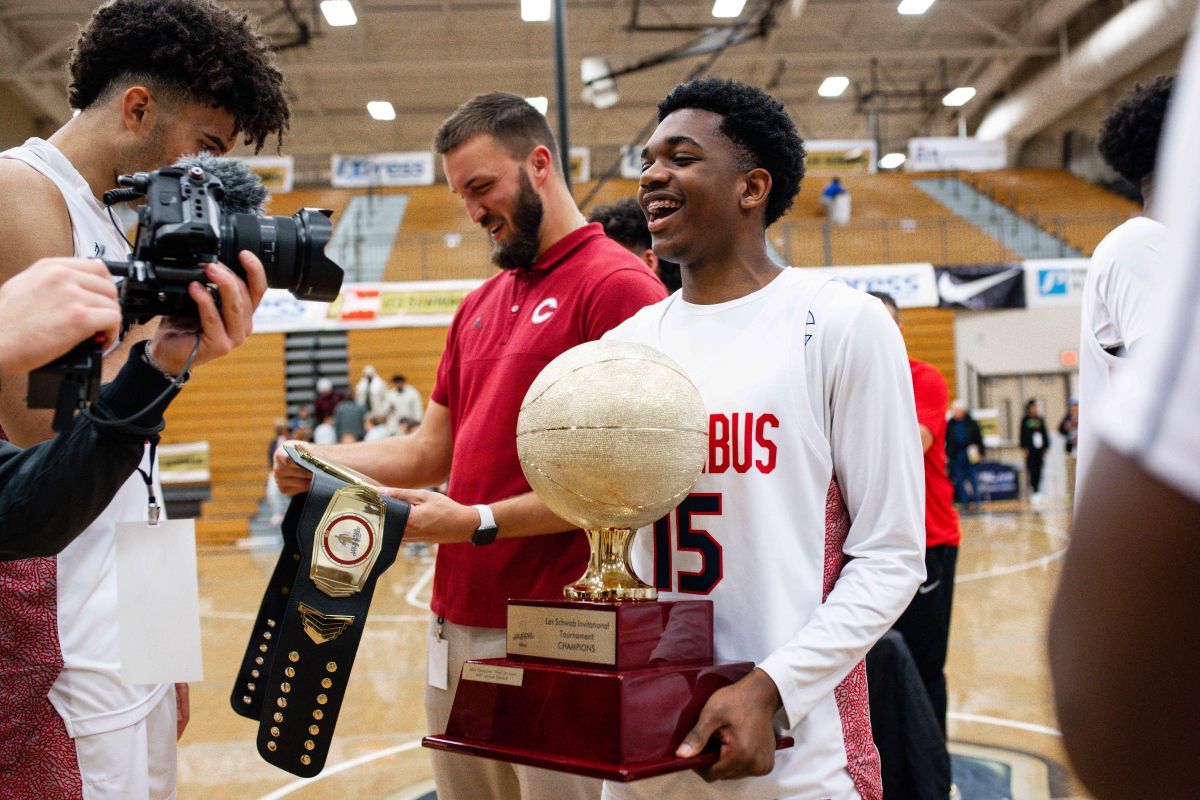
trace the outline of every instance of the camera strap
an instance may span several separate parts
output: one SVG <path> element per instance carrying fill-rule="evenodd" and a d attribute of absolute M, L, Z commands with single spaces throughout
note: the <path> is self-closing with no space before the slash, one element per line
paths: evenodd
<path fill-rule="evenodd" d="M 350 482 L 298 457 L 295 461 L 313 473 L 310 491 L 293 498 L 282 524 L 284 546 L 263 598 L 231 695 L 231 704 L 235 713 L 258 721 L 257 749 L 265 761 L 300 777 L 313 777 L 323 769 L 378 577 L 394 563 L 408 518 L 409 504 L 380 496 L 375 487 Z"/>
<path fill-rule="evenodd" d="M 153 481 L 153 474 L 155 465 L 158 442 L 158 437 L 154 436 L 149 441 L 149 448 L 148 471 L 142 470 L 140 466 L 136 469 L 146 484 L 148 496 L 148 504 L 147 508 L 148 524 L 153 527 L 159 525 L 161 513 L 161 508 L 157 502 Z"/>

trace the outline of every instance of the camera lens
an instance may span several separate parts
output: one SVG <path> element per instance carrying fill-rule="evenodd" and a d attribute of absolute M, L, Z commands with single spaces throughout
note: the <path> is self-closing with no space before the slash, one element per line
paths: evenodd
<path fill-rule="evenodd" d="M 336 299 L 343 280 L 343 270 L 323 253 L 332 233 L 332 225 L 326 211 L 303 209 L 291 217 L 261 217 L 251 214 L 230 214 L 224 219 L 221 240 L 221 261 L 245 279 L 237 254 L 242 250 L 249 250 L 259 257 L 264 266 L 269 287 L 286 289 L 299 299 L 326 302 Z"/>

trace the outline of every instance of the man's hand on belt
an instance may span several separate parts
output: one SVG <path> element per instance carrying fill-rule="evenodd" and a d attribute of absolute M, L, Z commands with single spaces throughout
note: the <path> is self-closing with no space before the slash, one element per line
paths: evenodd
<path fill-rule="evenodd" d="M 480 513 L 471 506 L 459 504 L 445 495 L 432 491 L 395 488 L 380 488 L 380 494 L 408 502 L 411 507 L 404 537 L 406 542 L 449 543 L 468 542 L 480 524 Z"/>

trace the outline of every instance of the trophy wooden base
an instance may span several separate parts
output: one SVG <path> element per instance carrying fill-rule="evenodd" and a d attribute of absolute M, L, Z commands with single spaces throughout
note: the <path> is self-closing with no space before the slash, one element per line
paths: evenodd
<path fill-rule="evenodd" d="M 673 753 L 698 718 L 701 709 L 712 693 L 751 672 L 752 662 L 712 662 L 712 607 L 709 601 L 610 603 L 516 601 L 509 606 L 509 657 L 466 662 L 463 667 L 446 732 L 423 739 L 426 747 L 619 781 L 630 781 L 703 766 L 717 760 L 716 750 L 688 759 L 677 759 Z M 791 746 L 792 740 L 784 738 L 776 746 Z"/>

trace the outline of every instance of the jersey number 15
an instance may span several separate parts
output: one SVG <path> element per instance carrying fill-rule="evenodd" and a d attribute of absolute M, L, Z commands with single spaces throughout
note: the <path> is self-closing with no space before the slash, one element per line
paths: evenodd
<path fill-rule="evenodd" d="M 723 578 L 722 547 L 705 527 L 703 517 L 723 514 L 721 493 L 700 493 L 688 495 L 674 511 L 654 523 L 654 586 L 661 591 L 675 591 L 688 594 L 708 595 Z M 678 550 L 698 553 L 700 557 L 700 569 L 691 573 L 674 570 L 673 557 Z"/>

